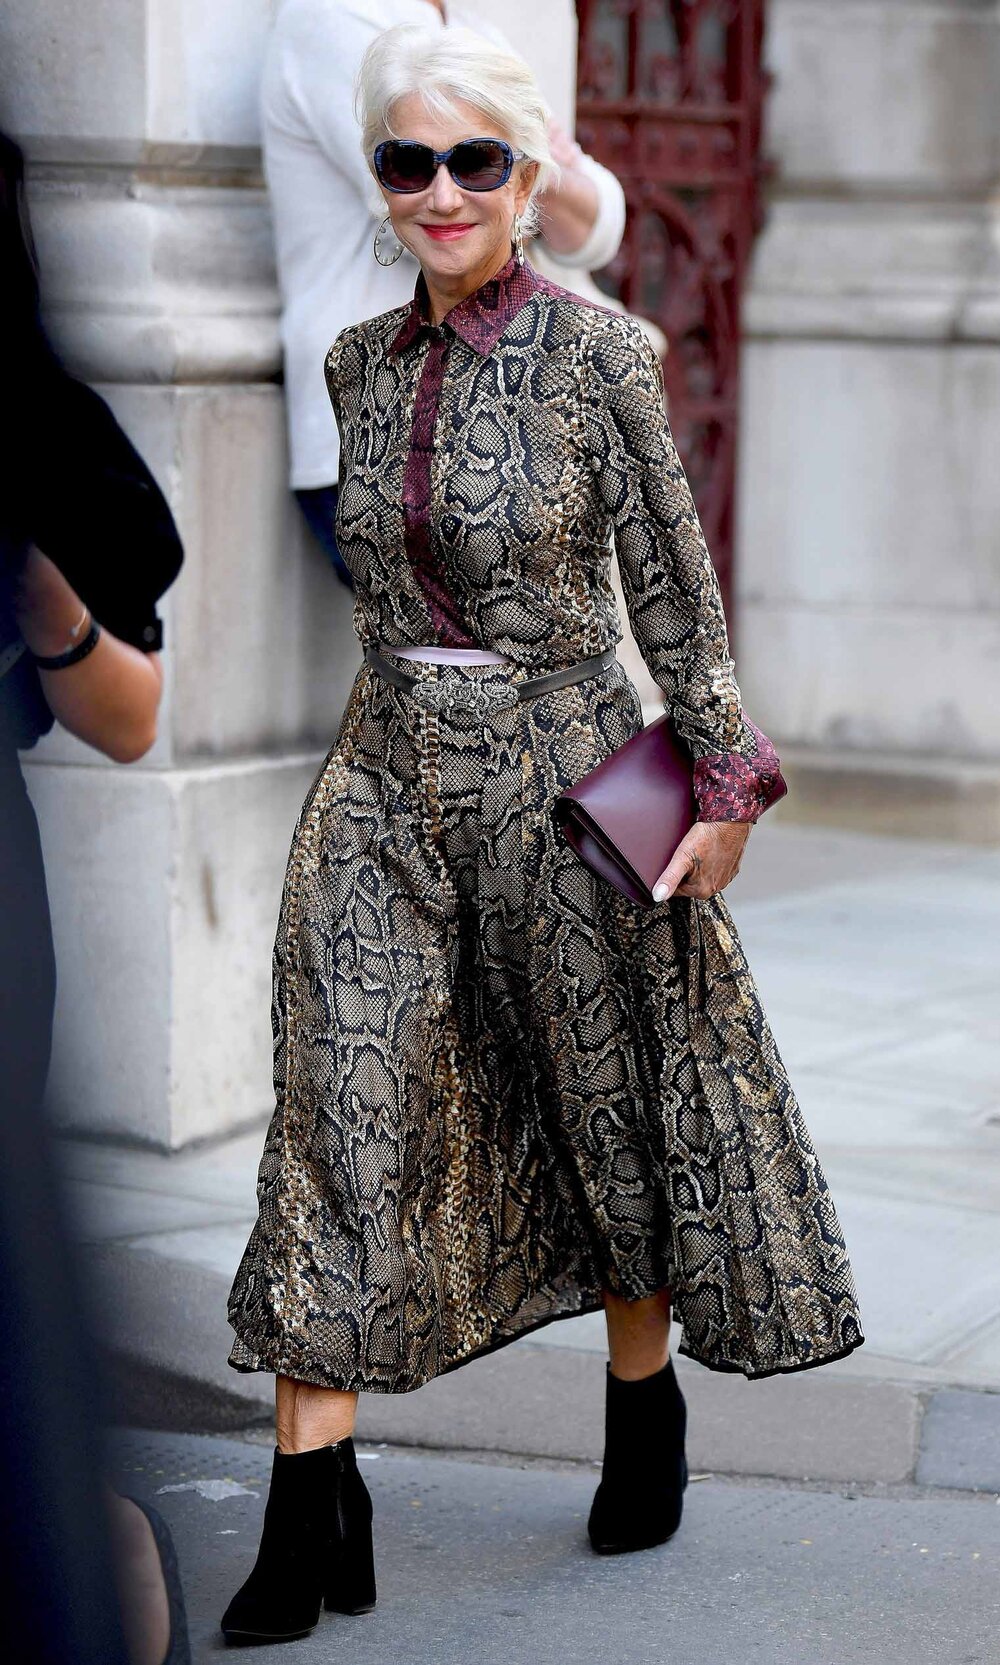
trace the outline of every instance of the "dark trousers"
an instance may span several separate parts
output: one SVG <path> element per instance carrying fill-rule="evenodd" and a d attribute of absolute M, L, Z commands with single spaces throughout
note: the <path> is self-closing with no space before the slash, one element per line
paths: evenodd
<path fill-rule="evenodd" d="M 46 886 L 37 826 L 14 749 L 0 739 L 0 1057 L 0 1381 L 0 1628 L 4 1665 L 126 1665 L 112 1574 L 106 1511 L 100 1480 L 104 1396 L 92 1336 L 94 1325 L 67 1230 L 56 1163 L 42 1106 L 49 1058 L 55 975 Z"/>
<path fill-rule="evenodd" d="M 296 490 L 295 494 L 309 527 L 331 564 L 337 576 L 350 590 L 354 590 L 353 578 L 337 546 L 334 528 L 334 523 L 339 487 L 332 485 L 318 488 Z"/>

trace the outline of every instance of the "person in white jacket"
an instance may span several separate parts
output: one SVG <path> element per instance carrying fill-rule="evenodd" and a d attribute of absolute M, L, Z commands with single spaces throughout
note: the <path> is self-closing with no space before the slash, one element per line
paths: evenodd
<path fill-rule="evenodd" d="M 326 351 L 342 328 L 409 301 L 419 266 L 408 250 L 390 266 L 381 266 L 372 254 L 373 235 L 385 211 L 363 155 L 354 107 L 354 80 L 365 49 L 377 33 L 398 23 L 469 27 L 511 50 L 510 43 L 498 28 L 467 7 L 440 0 L 285 0 L 268 41 L 260 91 L 264 168 L 271 199 L 282 308 L 281 323 L 290 454 L 290 484 L 313 531 L 342 582 L 353 589 L 351 576 L 337 549 L 333 530 L 339 462 L 339 439 L 322 373 Z M 625 199 L 617 177 L 582 150 L 553 117 L 549 143 L 562 171 L 559 183 L 540 198 L 544 231 L 531 255 L 540 270 L 550 261 L 563 270 L 560 279 L 572 288 L 572 269 L 583 275 L 608 263 L 619 250 L 625 226 Z"/>

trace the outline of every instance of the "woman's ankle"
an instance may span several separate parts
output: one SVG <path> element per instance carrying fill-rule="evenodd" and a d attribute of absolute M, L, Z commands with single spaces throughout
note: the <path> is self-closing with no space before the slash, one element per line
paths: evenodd
<path fill-rule="evenodd" d="M 275 1444 L 280 1455 L 285 1456 L 292 1456 L 305 1455 L 337 1445 L 351 1435 L 344 1435 L 337 1437 L 314 1439 L 305 1435 L 297 1441 L 286 1442 L 286 1436 L 276 1436 Z"/>
<path fill-rule="evenodd" d="M 298 1455 L 334 1444 L 354 1435 L 358 1394 L 330 1389 L 284 1377 L 278 1377 L 276 1383 L 276 1410 L 275 1433 L 277 1448 L 282 1455 Z"/>
<path fill-rule="evenodd" d="M 621 1358 L 609 1360 L 609 1372 L 617 1381 L 632 1382 L 648 1379 L 663 1372 L 671 1362 L 670 1354 L 665 1350 L 662 1354 L 658 1353 L 635 1359 L 622 1360 Z"/>

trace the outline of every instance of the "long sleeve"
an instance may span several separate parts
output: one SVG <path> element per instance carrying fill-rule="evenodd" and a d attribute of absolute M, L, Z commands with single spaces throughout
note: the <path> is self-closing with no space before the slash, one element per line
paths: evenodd
<path fill-rule="evenodd" d="M 611 262 L 620 248 L 626 224 L 626 205 L 623 189 L 616 175 L 593 157 L 584 151 L 579 166 L 594 182 L 598 195 L 597 215 L 584 244 L 570 253 L 559 253 L 545 243 L 546 254 L 556 266 L 587 271 L 598 270 Z"/>
<path fill-rule="evenodd" d="M 746 717 L 732 659 L 719 585 L 666 416 L 662 367 L 649 339 L 631 317 L 598 311 L 583 348 L 583 402 L 588 446 L 601 503 L 611 521 L 629 620 L 644 662 L 664 694 L 664 705 L 694 760 L 694 784 L 700 819 L 754 821 L 787 791 L 772 743 Z"/>
<path fill-rule="evenodd" d="M 377 21 L 368 15 L 368 7 L 350 5 L 333 7 L 324 0 L 305 0 L 280 15 L 269 42 L 261 85 L 261 108 L 266 154 L 271 148 L 268 141 L 274 134 L 287 145 L 315 146 L 339 177 L 341 191 L 359 200 L 374 219 L 382 218 L 384 205 L 363 153 L 359 125 L 353 109 L 354 79 L 365 49 L 380 31 Z"/>
<path fill-rule="evenodd" d="M 325 384 L 340 443 L 339 450 L 338 491 L 343 483 L 343 451 L 344 425 L 341 378 L 343 353 L 358 336 L 358 325 L 351 323 L 341 329 L 326 353 L 323 367 Z"/>

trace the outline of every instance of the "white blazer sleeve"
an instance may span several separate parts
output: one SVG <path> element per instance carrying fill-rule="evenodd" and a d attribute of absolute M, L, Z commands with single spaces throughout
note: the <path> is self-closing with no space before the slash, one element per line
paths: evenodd
<path fill-rule="evenodd" d="M 354 111 L 354 79 L 366 48 L 379 31 L 362 6 L 330 6 L 321 2 L 299 6 L 278 21 L 265 65 L 260 102 L 266 127 L 280 127 L 286 138 L 316 145 L 355 196 L 360 198 L 374 218 L 384 215 L 384 204 L 361 147 L 361 133 Z"/>
<path fill-rule="evenodd" d="M 570 253 L 560 253 L 545 243 L 547 255 L 556 265 L 587 270 L 597 270 L 609 263 L 619 250 L 625 230 L 626 207 L 623 189 L 615 174 L 584 151 L 579 165 L 593 180 L 597 188 L 599 203 L 597 215 L 589 236 L 581 247 Z"/>

